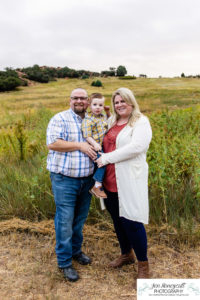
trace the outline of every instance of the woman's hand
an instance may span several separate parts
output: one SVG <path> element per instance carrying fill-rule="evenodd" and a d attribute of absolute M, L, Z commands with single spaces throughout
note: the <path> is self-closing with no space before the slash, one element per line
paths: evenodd
<path fill-rule="evenodd" d="M 95 161 L 97 164 L 99 169 L 100 168 L 104 166 L 102 163 L 102 158 L 100 157 L 96 160 Z M 103 154 L 99 152 L 100 156 L 101 155 Z"/>

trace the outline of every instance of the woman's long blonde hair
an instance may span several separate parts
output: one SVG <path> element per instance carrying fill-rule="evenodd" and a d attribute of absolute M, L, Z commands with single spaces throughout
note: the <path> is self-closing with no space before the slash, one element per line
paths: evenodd
<path fill-rule="evenodd" d="M 116 96 L 119 95 L 120 95 L 125 102 L 133 107 L 132 113 L 131 113 L 129 118 L 128 123 L 129 126 L 133 126 L 134 124 L 141 116 L 142 115 L 140 111 L 139 106 L 134 96 L 134 95 L 130 89 L 121 87 L 123 88 L 121 88 L 117 89 L 113 94 L 111 100 L 111 102 L 113 114 L 111 121 L 111 127 L 116 123 L 119 118 L 119 116 L 116 112 L 114 106 L 114 101 Z"/>

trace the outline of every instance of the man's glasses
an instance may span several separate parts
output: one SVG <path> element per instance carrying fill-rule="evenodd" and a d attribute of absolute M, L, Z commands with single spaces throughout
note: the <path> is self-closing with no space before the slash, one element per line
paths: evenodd
<path fill-rule="evenodd" d="M 89 98 L 87 97 L 78 97 L 74 96 L 76 97 L 71 97 L 72 100 L 77 101 L 80 99 L 81 100 L 87 100 Z"/>

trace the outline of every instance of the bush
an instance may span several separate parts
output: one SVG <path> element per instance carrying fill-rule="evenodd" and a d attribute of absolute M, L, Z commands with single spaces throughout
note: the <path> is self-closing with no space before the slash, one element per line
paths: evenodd
<path fill-rule="evenodd" d="M 84 75 L 86 74 L 82 75 L 82 77 L 80 78 L 84 79 L 88 79 L 89 77 L 89 75 Z"/>
<path fill-rule="evenodd" d="M 28 86 L 28 81 L 24 79 L 21 79 L 21 84 L 19 85 L 24 86 Z"/>
<path fill-rule="evenodd" d="M 19 78 L 10 76 L 8 77 L 0 77 L 0 92 L 6 91 L 10 91 L 15 89 L 17 87 L 21 85 L 21 82 Z"/>
<path fill-rule="evenodd" d="M 0 71 L 0 77 L 3 77 L 1 76 L 6 77 L 13 77 L 18 78 L 18 75 L 16 71 L 10 68 L 5 68 L 5 71 Z"/>
<path fill-rule="evenodd" d="M 147 78 L 147 75 L 145 74 L 139 74 L 139 77 L 142 78 Z"/>
<path fill-rule="evenodd" d="M 49 76 L 40 71 L 36 71 L 32 70 L 34 71 L 28 71 L 27 74 L 28 79 L 31 80 L 36 81 L 42 83 L 48 83 L 49 81 Z"/>
<path fill-rule="evenodd" d="M 119 79 L 126 80 L 135 80 L 136 78 L 136 76 L 120 76 Z"/>
<path fill-rule="evenodd" d="M 99 80 L 95 80 L 97 81 L 93 81 L 91 84 L 91 86 L 100 87 L 102 87 L 103 86 L 101 81 Z"/>
<path fill-rule="evenodd" d="M 110 70 L 109 71 L 105 70 L 101 72 L 101 76 L 108 77 L 106 76 L 111 76 L 112 77 L 116 75 L 115 68 L 110 68 Z"/>
<path fill-rule="evenodd" d="M 21 85 L 21 81 L 18 76 L 17 72 L 9 68 L 6 68 L 6 71 L 0 71 L 0 92 L 9 91 L 10 91 Z"/>

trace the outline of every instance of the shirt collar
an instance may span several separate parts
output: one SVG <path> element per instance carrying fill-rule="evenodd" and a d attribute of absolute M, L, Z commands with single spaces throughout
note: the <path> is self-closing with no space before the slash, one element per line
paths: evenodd
<path fill-rule="evenodd" d="M 92 112 L 88 112 L 87 114 L 86 112 L 87 116 L 95 118 L 97 118 Z M 103 117 L 104 115 L 102 113 L 97 117 Z"/>
<path fill-rule="evenodd" d="M 78 115 L 70 108 L 70 110 L 69 108 L 70 112 L 73 116 L 73 117 L 77 119 L 77 120 L 82 122 L 82 118 Z"/>

